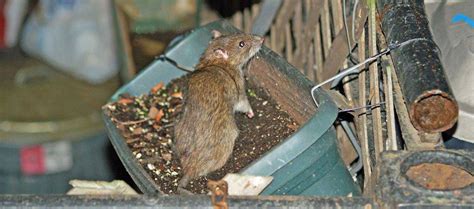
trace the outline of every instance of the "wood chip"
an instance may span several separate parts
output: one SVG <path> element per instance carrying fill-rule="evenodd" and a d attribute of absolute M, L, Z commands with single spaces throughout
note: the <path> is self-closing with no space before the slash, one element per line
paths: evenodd
<path fill-rule="evenodd" d="M 157 122 L 161 120 L 161 119 L 164 115 L 164 112 L 161 108 L 156 115 L 155 118 L 155 119 Z"/>
<path fill-rule="evenodd" d="M 159 111 L 156 107 L 151 107 L 149 113 L 148 112 L 148 117 L 152 119 L 155 118 Z"/>
<path fill-rule="evenodd" d="M 155 93 L 159 90 L 165 85 L 163 84 L 165 83 L 161 82 L 159 83 L 152 88 L 151 91 L 153 93 Z"/>
<path fill-rule="evenodd" d="M 183 97 L 183 96 L 182 92 L 178 92 L 174 93 L 170 96 L 174 98 L 178 98 L 182 99 Z"/>
<path fill-rule="evenodd" d="M 137 135 L 142 134 L 143 130 L 143 129 L 139 127 L 140 128 L 137 128 L 133 130 L 133 134 Z"/>
<path fill-rule="evenodd" d="M 118 103 L 126 105 L 126 104 L 130 104 L 133 103 L 133 100 L 128 98 L 121 98 L 118 102 Z"/>
<path fill-rule="evenodd" d="M 171 161 L 172 159 L 172 154 L 168 153 L 163 153 L 162 156 L 163 159 L 167 161 Z"/>

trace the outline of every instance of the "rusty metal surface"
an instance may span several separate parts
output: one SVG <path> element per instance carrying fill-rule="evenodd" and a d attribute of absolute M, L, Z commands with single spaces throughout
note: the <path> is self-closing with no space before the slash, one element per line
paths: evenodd
<path fill-rule="evenodd" d="M 459 151 L 452 151 L 433 150 L 429 151 L 419 151 L 415 152 L 405 151 L 392 151 L 383 153 L 380 165 L 381 166 L 377 184 L 376 193 L 380 205 L 386 208 L 474 208 L 474 184 L 459 189 L 445 190 L 430 190 L 420 185 L 407 176 L 407 172 L 414 166 L 424 163 L 439 163 L 453 166 L 464 169 L 472 175 L 474 171 L 474 152 Z"/>
<path fill-rule="evenodd" d="M 409 113 L 411 121 L 416 129 L 423 132 L 431 133 L 442 132 L 452 127 L 457 120 L 458 114 L 458 106 L 455 100 L 451 89 L 447 81 L 440 58 L 440 52 L 431 35 L 424 9 L 423 1 L 404 1 L 378 0 L 378 10 L 380 14 L 382 29 L 389 44 L 401 43 L 408 40 L 417 39 L 398 49 L 391 52 L 392 57 Z"/>

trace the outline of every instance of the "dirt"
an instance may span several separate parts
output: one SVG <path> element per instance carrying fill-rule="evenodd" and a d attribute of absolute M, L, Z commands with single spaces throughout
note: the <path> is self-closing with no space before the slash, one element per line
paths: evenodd
<path fill-rule="evenodd" d="M 451 190 L 460 189 L 468 186 L 474 183 L 474 176 L 468 172 L 460 168 L 450 165 L 443 164 L 439 163 L 423 163 L 409 168 L 406 174 L 409 178 L 418 184 L 425 188 L 432 190 Z"/>
<path fill-rule="evenodd" d="M 178 182 L 182 175 L 178 156 L 173 151 L 173 123 L 183 109 L 183 99 L 186 94 L 185 79 L 181 78 L 171 82 L 166 87 L 159 83 L 149 94 L 136 97 L 124 95 L 116 102 L 104 106 L 112 120 L 121 132 L 138 162 L 147 172 L 165 194 L 176 194 Z M 251 84 L 247 84 L 247 94 L 251 105 L 255 113 L 255 118 L 249 119 L 243 114 L 237 113 L 235 116 L 240 132 L 232 154 L 225 165 L 220 169 L 205 176 L 194 180 L 189 183 L 186 189 L 196 194 L 207 194 L 208 190 L 206 186 L 208 179 L 217 180 L 222 178 L 228 173 L 236 173 L 286 138 L 298 129 L 299 125 L 267 94 L 263 88 Z"/>

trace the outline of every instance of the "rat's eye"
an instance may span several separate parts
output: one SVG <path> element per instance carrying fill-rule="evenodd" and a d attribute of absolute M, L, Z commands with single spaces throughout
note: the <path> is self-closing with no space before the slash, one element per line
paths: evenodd
<path fill-rule="evenodd" d="M 245 46 L 245 42 L 244 41 L 240 41 L 242 42 L 239 42 L 239 47 L 241 48 Z"/>

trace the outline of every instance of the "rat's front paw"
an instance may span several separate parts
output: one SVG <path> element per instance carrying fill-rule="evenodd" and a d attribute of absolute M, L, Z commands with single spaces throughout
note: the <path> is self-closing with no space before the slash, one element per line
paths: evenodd
<path fill-rule="evenodd" d="M 254 113 L 253 110 L 250 110 L 250 111 L 246 113 L 247 117 L 249 118 L 253 118 L 254 117 Z"/>

